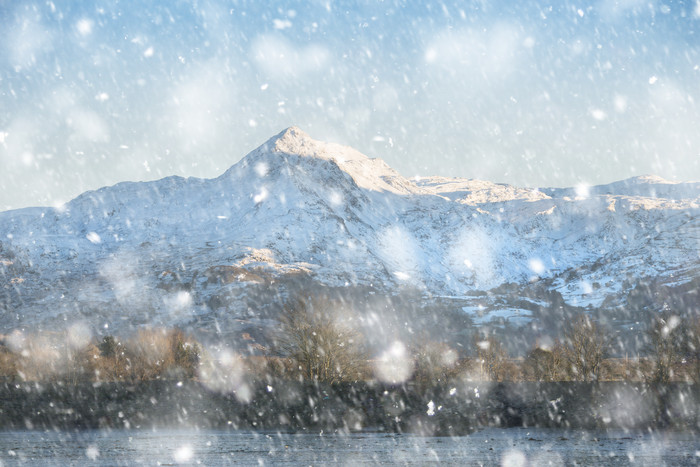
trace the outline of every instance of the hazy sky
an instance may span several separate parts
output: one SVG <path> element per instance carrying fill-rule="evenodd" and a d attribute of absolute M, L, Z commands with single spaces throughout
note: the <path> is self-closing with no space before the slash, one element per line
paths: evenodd
<path fill-rule="evenodd" d="M 65 202 L 86 190 L 127 180 L 149 180 L 171 175 L 215 177 L 284 127 L 296 124 L 316 139 L 345 143 L 372 157 L 380 157 L 405 176 L 438 175 L 478 178 L 524 186 L 571 186 L 581 183 L 598 184 L 652 172 L 668 179 L 700 180 L 700 10 L 698 2 L 616 0 L 594 2 L 482 1 L 467 2 L 205 1 L 20 2 L 0 0 L 0 210 Z"/>

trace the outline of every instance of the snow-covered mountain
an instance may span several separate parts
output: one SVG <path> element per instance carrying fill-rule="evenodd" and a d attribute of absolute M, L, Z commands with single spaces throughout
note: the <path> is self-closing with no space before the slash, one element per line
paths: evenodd
<path fill-rule="evenodd" d="M 696 293 L 700 275 L 700 183 L 672 183 L 656 177 L 640 177 L 595 187 L 527 189 L 475 180 L 439 177 L 406 179 L 379 159 L 370 159 L 351 148 L 316 141 L 294 126 L 272 138 L 214 180 L 174 177 L 151 182 L 127 182 L 85 193 L 60 208 L 29 208 L 0 213 L 0 332 L 25 325 L 53 326 L 56 322 L 83 320 L 97 327 L 156 323 L 235 331 L 274 324 L 272 311 L 292 294 L 312 286 L 335 291 L 352 290 L 371 295 L 420 297 L 419 308 L 428 310 L 432 302 L 483 323 L 499 317 L 514 323 L 552 320 L 557 309 L 625 311 L 636 308 L 658 308 L 668 301 L 688 307 L 690 292 Z M 639 287 L 650 290 L 642 301 Z"/>

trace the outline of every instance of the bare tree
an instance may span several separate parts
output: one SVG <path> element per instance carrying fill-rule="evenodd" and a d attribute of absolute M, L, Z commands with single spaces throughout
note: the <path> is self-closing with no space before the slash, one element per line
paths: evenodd
<path fill-rule="evenodd" d="M 528 354 L 523 365 L 526 379 L 536 381 L 562 381 L 565 377 L 565 373 L 566 353 L 563 345 L 559 341 L 555 345 L 550 348 L 537 347 Z"/>
<path fill-rule="evenodd" d="M 95 345 L 91 343 L 74 349 L 68 349 L 64 350 L 65 365 L 62 376 L 65 381 L 71 384 L 77 384 L 78 382 L 91 380 L 94 377 L 96 368 L 96 361 L 99 354 L 99 351 Z"/>
<path fill-rule="evenodd" d="M 17 376 L 18 367 L 17 366 L 18 357 L 5 345 L 4 341 L 0 340 L 0 380 L 7 380 L 14 381 Z"/>
<path fill-rule="evenodd" d="M 134 380 L 141 381 L 175 377 L 195 377 L 199 363 L 200 349 L 198 344 L 192 339 L 187 338 L 182 331 L 176 329 L 148 328 L 142 328 L 130 339 L 126 342 L 124 355 L 126 362 L 125 368 L 129 373 L 129 377 Z"/>
<path fill-rule="evenodd" d="M 680 322 L 680 318 L 668 312 L 664 312 L 654 317 L 651 325 L 648 331 L 649 337 L 649 350 L 654 359 L 654 369 L 651 378 L 652 382 L 667 383 L 673 378 L 674 366 L 681 362 L 682 358 L 682 343 L 679 326 Z"/>
<path fill-rule="evenodd" d="M 564 334 L 565 340 L 566 358 L 574 378 L 579 381 L 589 381 L 598 380 L 600 373 L 601 364 L 607 353 L 609 345 L 609 339 L 606 332 L 587 315 L 582 314 L 575 317 L 568 326 Z"/>
<path fill-rule="evenodd" d="M 690 361 L 692 368 L 692 377 L 696 383 L 700 383 L 700 317 L 695 317 L 687 327 L 684 342 L 684 352 Z"/>
<path fill-rule="evenodd" d="M 126 379 L 128 374 L 127 367 L 127 360 L 125 347 L 123 343 L 112 335 L 106 335 L 97 346 L 100 353 L 100 357 L 97 362 L 96 374 L 97 380 L 116 381 Z"/>
<path fill-rule="evenodd" d="M 435 342 L 424 339 L 422 344 L 418 345 L 414 351 L 415 367 L 413 375 L 413 379 L 420 383 L 428 386 L 447 381 L 453 372 L 458 357 L 457 352 L 444 342 Z"/>
<path fill-rule="evenodd" d="M 367 359 L 362 343 L 362 336 L 358 331 L 333 315 L 333 304 L 325 299 L 311 300 L 298 299 L 286 305 L 281 318 L 281 331 L 277 341 L 279 351 L 296 362 L 304 378 L 331 383 L 349 379 L 359 379 L 364 369 Z"/>
<path fill-rule="evenodd" d="M 502 381 L 505 376 L 507 368 L 507 353 L 500 341 L 493 337 L 488 338 L 476 341 L 477 361 L 480 366 L 481 377 L 486 376 L 493 381 Z"/>
<path fill-rule="evenodd" d="M 186 378 L 192 379 L 196 376 L 199 368 L 201 355 L 201 349 L 198 343 L 193 339 L 185 335 L 183 331 L 179 329 L 174 329 L 169 334 L 170 353 L 172 353 L 174 366 L 182 372 Z"/>

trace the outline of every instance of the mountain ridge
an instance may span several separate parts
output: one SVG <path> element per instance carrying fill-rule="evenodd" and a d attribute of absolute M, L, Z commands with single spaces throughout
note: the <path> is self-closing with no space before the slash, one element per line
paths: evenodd
<path fill-rule="evenodd" d="M 404 178 L 380 159 L 371 159 L 348 147 L 315 141 L 298 128 L 292 126 L 266 141 L 221 175 L 211 179 L 172 177 L 150 182 L 126 182 L 84 193 L 59 208 L 28 208 L 0 213 L 0 314 L 4 328 L 77 320 L 118 327 L 125 315 L 129 324 L 164 324 L 239 329 L 243 326 L 270 327 L 275 314 L 255 314 L 262 309 L 276 309 L 303 284 L 342 291 L 355 288 L 390 296 L 411 290 L 427 303 L 438 303 L 481 324 L 496 320 L 522 325 L 545 320 L 543 312 L 559 306 L 591 312 L 604 308 L 616 314 L 641 280 L 678 287 L 700 278 L 700 184 L 668 182 L 650 175 L 593 187 L 528 189 L 470 179 L 438 177 Z"/>

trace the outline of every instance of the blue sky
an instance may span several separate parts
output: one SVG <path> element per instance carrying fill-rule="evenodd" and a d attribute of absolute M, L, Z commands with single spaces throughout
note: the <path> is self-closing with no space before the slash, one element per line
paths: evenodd
<path fill-rule="evenodd" d="M 13 2 L 0 0 L 0 210 L 65 202 L 85 190 L 128 180 L 149 180 L 171 175 L 215 177 L 282 128 L 297 124 L 314 138 L 347 144 L 372 157 L 380 157 L 405 176 L 438 175 L 478 178 L 524 186 L 567 186 L 604 183 L 650 172 L 672 180 L 700 180 L 700 6 L 696 3 L 629 0 L 586 2 L 313 2 L 234 2 L 230 1 L 168 2 Z"/>

